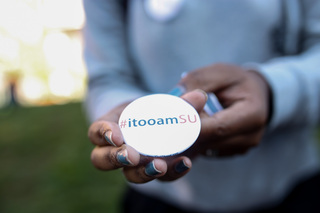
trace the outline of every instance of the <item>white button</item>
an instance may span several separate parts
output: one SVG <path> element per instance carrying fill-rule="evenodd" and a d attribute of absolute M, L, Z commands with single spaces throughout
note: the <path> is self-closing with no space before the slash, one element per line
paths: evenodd
<path fill-rule="evenodd" d="M 149 156 L 168 156 L 177 154 L 182 152 L 189 148 L 194 143 L 198 137 L 200 132 L 201 126 L 200 118 L 197 112 L 189 103 L 178 97 L 165 94 L 156 94 L 154 95 L 144 96 L 134 101 L 127 106 L 122 113 L 119 120 L 119 125 L 123 135 L 126 144 L 134 148 L 141 154 Z"/>
<path fill-rule="evenodd" d="M 166 21 L 170 19 L 176 15 L 179 11 L 184 1 L 185 0 L 145 0 L 145 9 L 148 15 L 158 21 Z"/>

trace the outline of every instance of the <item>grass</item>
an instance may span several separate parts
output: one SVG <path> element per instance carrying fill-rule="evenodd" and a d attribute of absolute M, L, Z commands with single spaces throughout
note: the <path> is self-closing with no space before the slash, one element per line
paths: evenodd
<path fill-rule="evenodd" d="M 44 213 L 57 212 L 61 213 L 84 212 L 119 212 L 120 197 L 125 187 L 125 181 L 120 171 L 104 172 L 96 170 L 90 162 L 90 153 L 93 147 L 87 138 L 88 125 L 80 103 L 55 106 L 27 108 L 14 107 L 0 110 L 0 212 L 5 213 Z"/>

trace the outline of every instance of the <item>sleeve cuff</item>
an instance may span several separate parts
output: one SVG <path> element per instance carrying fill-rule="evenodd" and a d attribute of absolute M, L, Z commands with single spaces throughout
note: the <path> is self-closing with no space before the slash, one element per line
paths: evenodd
<path fill-rule="evenodd" d="M 269 84 L 272 94 L 272 113 L 269 124 L 269 128 L 273 129 L 287 123 L 292 119 L 292 115 L 296 112 L 300 102 L 299 97 L 301 97 L 300 93 L 302 92 L 300 88 L 301 81 L 296 74 L 292 69 L 288 70 L 288 67 L 281 63 L 263 64 L 253 63 L 249 63 L 245 65 L 245 67 L 253 69 L 262 75 L 266 80 Z"/>

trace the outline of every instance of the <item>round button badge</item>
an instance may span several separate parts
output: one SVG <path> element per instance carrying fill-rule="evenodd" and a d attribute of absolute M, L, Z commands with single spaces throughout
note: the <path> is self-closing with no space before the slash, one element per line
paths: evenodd
<path fill-rule="evenodd" d="M 178 97 L 166 94 L 154 94 L 138 98 L 127 106 L 122 113 L 119 120 L 119 125 L 123 135 L 125 143 L 137 150 L 140 153 L 147 156 L 168 156 L 178 154 L 186 150 L 195 142 L 199 135 L 201 127 L 200 117 L 195 109 L 189 103 Z"/>

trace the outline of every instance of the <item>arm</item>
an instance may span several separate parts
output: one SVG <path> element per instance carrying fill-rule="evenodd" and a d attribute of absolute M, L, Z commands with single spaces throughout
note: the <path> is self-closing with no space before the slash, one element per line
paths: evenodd
<path fill-rule="evenodd" d="M 320 1 L 304 1 L 305 17 L 304 51 L 300 55 L 279 57 L 271 60 L 265 63 L 250 65 L 248 69 L 242 67 L 225 64 L 213 65 L 193 71 L 183 78 L 180 83 L 189 91 L 198 88 L 202 89 L 207 92 L 214 92 L 220 100 L 226 109 L 210 117 L 202 114 L 202 131 L 198 144 L 204 154 L 208 149 L 218 151 L 221 156 L 245 153 L 246 151 L 260 143 L 263 133 L 268 125 L 270 131 L 284 127 L 289 128 L 295 126 L 302 127 L 311 126 L 319 123 L 320 105 Z"/>
<path fill-rule="evenodd" d="M 145 94 L 144 90 L 138 86 L 138 79 L 134 72 L 128 53 L 126 34 L 125 11 L 123 1 L 119 0 L 83 0 L 86 17 L 86 22 L 84 30 L 84 57 L 86 62 L 88 74 L 88 93 L 86 101 L 87 109 L 91 121 L 95 120 L 116 106 Z"/>
<path fill-rule="evenodd" d="M 270 127 L 272 129 L 290 125 L 300 125 L 304 126 L 309 125 L 314 125 L 319 122 L 320 112 L 320 1 L 306 0 L 308 1 L 301 1 L 303 4 L 304 23 L 303 36 L 303 51 L 300 55 L 280 57 L 271 60 L 266 63 L 260 64 L 255 64 L 254 69 L 261 73 L 270 85 L 273 96 L 273 112 Z"/>

